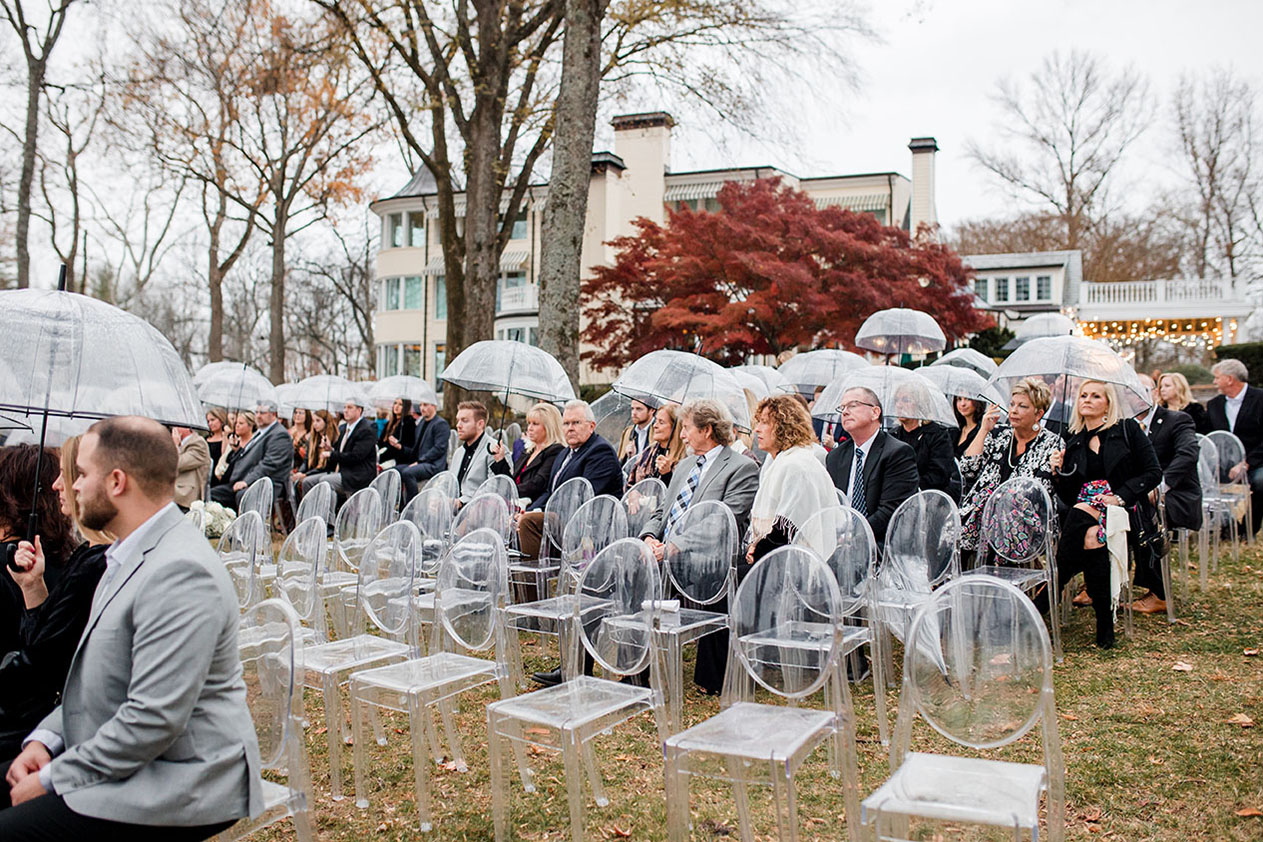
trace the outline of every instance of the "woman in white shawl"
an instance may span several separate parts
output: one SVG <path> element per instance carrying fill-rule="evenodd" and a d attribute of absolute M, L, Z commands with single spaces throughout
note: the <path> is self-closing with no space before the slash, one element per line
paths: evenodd
<path fill-rule="evenodd" d="M 811 521 L 811 529 L 819 535 L 798 534 L 804 525 L 820 511 L 840 511 L 841 506 L 834 486 L 826 470 L 813 451 L 815 440 L 810 416 L 801 401 L 794 395 L 778 395 L 761 400 L 755 414 L 755 430 L 760 448 L 769 455 L 762 465 L 759 487 L 751 511 L 751 537 L 746 560 L 751 565 L 776 548 L 792 543 L 805 544 L 823 557 L 833 550 L 832 535 L 826 542 L 827 518 L 817 518 Z"/>

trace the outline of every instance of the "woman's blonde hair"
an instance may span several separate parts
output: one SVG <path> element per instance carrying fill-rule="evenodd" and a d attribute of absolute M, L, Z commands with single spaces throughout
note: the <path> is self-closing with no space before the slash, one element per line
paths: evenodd
<path fill-rule="evenodd" d="M 252 431 L 252 432 L 257 430 L 257 423 L 255 414 L 252 412 L 243 410 L 237 412 L 234 421 L 235 426 L 235 420 L 245 420 Z"/>
<path fill-rule="evenodd" d="M 1085 427 L 1084 423 L 1079 411 L 1079 398 L 1087 386 L 1094 384 L 1100 386 L 1106 397 L 1108 405 L 1101 430 L 1107 429 L 1120 421 L 1123 417 L 1121 404 L 1117 390 L 1113 384 L 1094 380 L 1084 380 L 1079 386 L 1072 408 L 1068 430 L 1072 433 L 1081 432 Z"/>
<path fill-rule="evenodd" d="M 64 493 L 71 520 L 81 536 L 93 544 L 108 544 L 114 541 L 116 537 L 107 532 L 89 529 L 83 526 L 80 519 L 81 510 L 74 487 L 74 483 L 80 475 L 76 466 L 76 462 L 81 436 L 72 436 L 63 443 L 60 449 L 60 462 L 61 480 L 64 487 Z"/>
<path fill-rule="evenodd" d="M 206 410 L 206 415 L 215 417 L 221 423 L 221 435 L 225 435 L 230 432 L 229 425 L 228 413 L 225 409 L 218 407 L 211 407 Z"/>
<path fill-rule="evenodd" d="M 778 449 L 783 451 L 794 447 L 811 445 L 815 440 L 811 418 L 804 401 L 796 395 L 776 395 L 761 400 L 757 407 L 756 418 L 766 417 L 773 427 Z"/>
<path fill-rule="evenodd" d="M 527 421 L 534 420 L 542 425 L 546 433 L 546 440 L 543 447 L 547 447 L 553 444 L 562 442 L 562 416 L 560 411 L 552 404 L 541 402 L 531 407 L 526 416 Z"/>
<path fill-rule="evenodd" d="M 667 449 L 667 455 L 674 465 L 686 456 L 686 446 L 679 433 L 679 422 L 682 414 L 679 406 L 672 404 L 664 404 L 655 411 L 655 423 L 657 412 L 665 412 L 671 420 L 671 431 L 669 443 Z"/>
<path fill-rule="evenodd" d="M 1184 374 L 1177 372 L 1168 372 L 1159 376 L 1158 383 L 1160 389 L 1163 380 L 1168 378 L 1175 384 L 1176 396 L 1175 401 L 1171 404 L 1163 404 L 1169 409 L 1183 411 L 1193 400 L 1190 385 Z"/>
<path fill-rule="evenodd" d="M 1012 395 L 1022 394 L 1026 396 L 1034 409 L 1043 414 L 1051 405 L 1052 395 L 1050 387 L 1039 378 L 1027 377 L 1017 382 L 1012 389 Z"/>

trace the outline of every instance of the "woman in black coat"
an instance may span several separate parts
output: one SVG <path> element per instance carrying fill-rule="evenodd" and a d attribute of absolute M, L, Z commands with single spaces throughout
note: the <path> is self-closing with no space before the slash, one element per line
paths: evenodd
<path fill-rule="evenodd" d="M 1066 509 L 1058 552 L 1058 588 L 1080 571 L 1096 617 L 1096 643 L 1103 649 L 1115 644 L 1109 557 L 1104 531 L 1106 507 L 1115 506 L 1131 509 L 1162 481 L 1162 471 L 1148 437 L 1135 420 L 1126 416 L 1114 385 L 1086 380 L 1081 386 L 1072 411 L 1065 450 L 1053 453 L 1050 460 L 1054 473 L 1053 485 Z"/>
<path fill-rule="evenodd" d="M 920 490 L 938 490 L 948 494 L 958 505 L 961 497 L 961 483 L 955 460 L 955 452 L 951 434 L 947 428 L 940 424 L 904 418 L 899 418 L 900 424 L 890 432 L 893 437 L 911 446 L 916 454 Z"/>
<path fill-rule="evenodd" d="M 526 414 L 527 426 L 525 437 L 529 448 L 524 450 L 511 467 L 503 444 L 497 447 L 491 467 L 493 473 L 512 477 L 517 485 L 518 496 L 524 500 L 534 499 L 547 491 L 555 459 L 563 449 L 561 442 L 561 415 L 554 405 L 539 402 Z"/>
<path fill-rule="evenodd" d="M 397 398 L 393 403 L 390 416 L 378 439 L 378 463 L 392 461 L 401 465 L 407 463 L 415 442 L 416 423 L 411 414 L 411 400 L 406 398 Z"/>
<path fill-rule="evenodd" d="M 14 561 L 19 570 L 7 570 L 4 591 L 15 600 L 5 606 L 4 626 L 17 632 L 6 637 L 0 657 L 0 757 L 14 757 L 21 749 L 21 742 L 53 708 L 64 684 L 69 665 L 88 618 L 98 582 L 105 568 L 104 552 L 111 538 L 83 529 L 93 538 L 74 549 L 72 525 L 77 523 L 77 503 L 72 489 L 77 437 L 62 446 L 60 475 L 57 468 L 57 453 L 46 449 L 41 471 L 41 501 L 37 507 L 38 529 L 35 543 L 20 542 Z M 6 539 L 14 535 L 15 515 L 20 523 L 29 511 L 29 496 L 35 472 L 35 446 L 0 450 L 0 531 Z"/>

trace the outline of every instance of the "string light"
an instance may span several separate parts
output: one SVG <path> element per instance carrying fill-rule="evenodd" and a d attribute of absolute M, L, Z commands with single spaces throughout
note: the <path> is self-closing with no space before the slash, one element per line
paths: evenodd
<path fill-rule="evenodd" d="M 1225 333 L 1223 318 L 1217 318 L 1212 321 L 1189 322 L 1177 319 L 1154 319 L 1101 322 L 1080 322 L 1079 327 L 1085 337 L 1102 340 L 1118 351 L 1130 350 L 1139 342 L 1158 340 L 1183 348 L 1199 351 L 1205 351 L 1223 344 Z M 1233 319 L 1228 327 L 1229 333 L 1235 333 L 1237 325 Z"/>

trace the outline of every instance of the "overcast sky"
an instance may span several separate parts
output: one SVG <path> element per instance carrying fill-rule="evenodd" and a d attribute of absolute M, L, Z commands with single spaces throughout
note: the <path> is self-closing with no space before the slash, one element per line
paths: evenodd
<path fill-rule="evenodd" d="M 1097 52 L 1117 68 L 1130 64 L 1148 77 L 1157 108 L 1152 128 L 1136 148 L 1123 183 L 1133 186 L 1131 205 L 1141 204 L 1155 182 L 1173 179 L 1168 112 L 1169 96 L 1180 73 L 1230 64 L 1238 74 L 1263 86 L 1263 51 L 1258 42 L 1263 26 L 1263 0 L 946 0 L 874 0 L 869 18 L 884 40 L 857 45 L 856 57 L 863 79 L 841 115 L 814 114 L 809 94 L 800 110 L 807 121 L 799 148 L 770 149 L 748 141 L 737 141 L 722 151 L 698 138 L 698 127 L 679 125 L 672 148 L 675 170 L 754 164 L 778 164 L 801 176 L 894 170 L 910 176 L 909 138 L 926 135 L 937 138 L 937 205 L 940 222 L 949 227 L 963 219 L 1004 213 L 1016 208 L 1011 199 L 965 157 L 964 146 L 971 137 L 983 142 L 1002 113 L 989 98 L 999 78 L 1028 76 L 1052 50 L 1079 48 Z"/>

